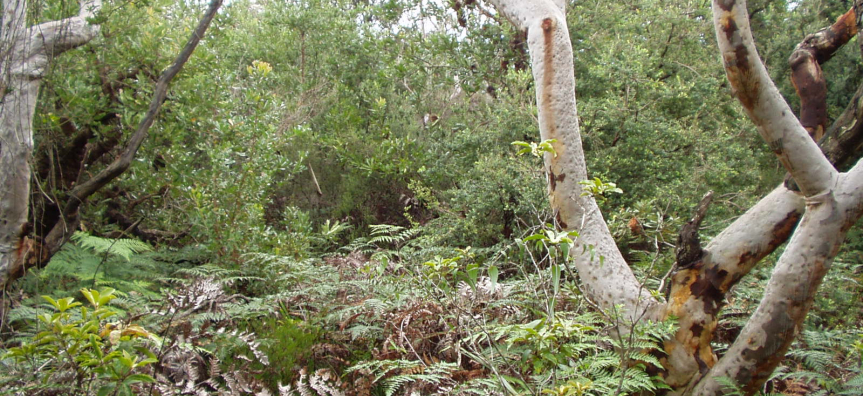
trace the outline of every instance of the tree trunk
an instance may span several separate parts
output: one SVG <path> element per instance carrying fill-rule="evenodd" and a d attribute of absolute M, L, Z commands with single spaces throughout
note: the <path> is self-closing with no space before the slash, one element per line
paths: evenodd
<path fill-rule="evenodd" d="M 3 0 L 2 37 L 0 43 L 0 86 L 2 98 L 0 102 L 0 183 L 3 187 L 0 191 L 0 288 L 5 288 L 12 273 L 18 272 L 24 264 L 25 256 L 34 245 L 26 240 L 29 190 L 30 184 L 30 160 L 33 147 L 32 120 L 41 81 L 50 59 L 68 50 L 82 45 L 93 39 L 98 32 L 98 26 L 90 24 L 87 20 L 101 8 L 101 0 L 81 1 L 79 16 L 48 22 L 27 28 L 25 18 L 27 5 L 25 0 Z"/>
<path fill-rule="evenodd" d="M 631 321 L 642 319 L 658 319 L 657 302 L 640 285 L 621 254 L 593 197 L 582 195 L 582 186 L 579 182 L 587 179 L 587 172 L 579 129 L 576 107 L 573 54 L 564 11 L 565 1 L 542 0 L 538 1 L 498 0 L 494 2 L 501 13 L 520 30 L 527 31 L 527 39 L 535 81 L 540 131 L 542 140 L 556 139 L 553 144 L 555 155 L 545 154 L 545 171 L 548 181 L 548 190 L 557 225 L 561 229 L 578 231 L 580 236 L 571 250 L 575 267 L 584 282 L 587 295 L 602 307 L 609 308 L 623 306 L 622 317 Z"/>
<path fill-rule="evenodd" d="M 795 83 L 804 99 L 805 126 L 796 118 L 775 87 L 754 48 L 745 1 L 714 0 L 713 7 L 717 39 L 729 82 L 750 119 L 794 180 L 799 192 L 780 186 L 701 249 L 695 227 L 689 230 L 690 249 L 682 253 L 677 272 L 673 276 L 668 302 L 663 305 L 647 296 L 618 252 L 593 199 L 581 195 L 580 181 L 587 178 L 577 119 L 574 92 L 573 59 L 561 1 L 541 0 L 534 1 L 496 0 L 497 9 L 519 29 L 527 31 L 536 88 L 541 139 L 556 139 L 555 154 L 546 154 L 545 161 L 551 205 L 560 228 L 579 231 L 579 248 L 590 253 L 573 258 L 589 297 L 607 311 L 623 305 L 625 318 L 638 320 L 678 316 L 680 327 L 674 338 L 665 343 L 664 375 L 674 394 L 720 395 L 728 392 L 715 379 L 728 377 L 749 395 L 756 392 L 780 362 L 807 313 L 819 285 L 843 241 L 846 231 L 861 215 L 863 196 L 863 165 L 857 165 L 847 173 L 839 173 L 832 164 L 854 162 L 860 155 L 846 144 L 830 149 L 829 160 L 810 136 L 823 134 L 826 117 L 821 111 L 820 64 L 856 32 L 856 14 L 849 11 L 824 33 L 808 37 L 792 58 L 795 65 Z M 792 236 L 789 244 L 779 261 L 760 305 L 728 352 L 718 362 L 710 345 L 726 293 L 762 259 Z M 835 141 L 863 141 L 859 134 L 846 128 L 841 131 L 831 128 Z M 692 222 L 696 225 L 706 209 L 701 207 Z M 859 97 L 849 108 L 857 115 Z"/>

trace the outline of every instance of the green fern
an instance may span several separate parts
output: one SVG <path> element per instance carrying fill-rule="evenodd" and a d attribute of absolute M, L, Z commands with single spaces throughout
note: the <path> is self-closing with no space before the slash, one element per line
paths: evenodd
<path fill-rule="evenodd" d="M 858 396 L 863 395 L 863 373 L 858 373 L 856 376 L 847 381 L 844 385 L 844 389 L 837 394 L 841 395 Z"/>
<path fill-rule="evenodd" d="M 847 381 L 837 377 L 835 373 L 846 372 L 848 364 L 852 359 L 853 354 L 847 354 L 848 345 L 857 345 L 853 339 L 860 336 L 852 332 L 836 330 L 832 331 L 826 330 L 805 330 L 795 344 L 795 348 L 788 352 L 786 356 L 799 362 L 804 369 L 783 375 L 782 378 L 794 378 L 818 386 L 819 390 L 815 394 L 863 395 L 863 387 L 860 386 L 863 381 L 863 367 L 857 362 L 852 370 L 858 374 Z"/>
<path fill-rule="evenodd" d="M 389 260 L 395 257 L 400 261 L 404 259 L 404 254 L 403 250 L 408 243 L 419 235 L 421 230 L 420 228 L 413 228 L 409 229 L 403 226 L 383 224 L 369 226 L 371 232 L 369 237 L 362 237 L 355 239 L 350 244 L 340 249 L 348 252 L 359 251 L 365 254 L 374 254 L 373 259 L 379 261 L 383 258 Z"/>
<path fill-rule="evenodd" d="M 457 363 L 439 362 L 431 365 L 427 365 L 420 361 L 396 360 L 374 360 L 357 364 L 349 368 L 345 373 L 358 372 L 368 372 L 373 378 L 370 383 L 380 385 L 385 396 L 392 396 L 405 385 L 420 381 L 432 385 L 438 385 L 450 378 L 451 374 L 460 367 Z"/>
<path fill-rule="evenodd" d="M 84 249 L 88 249 L 98 254 L 107 254 L 122 257 L 128 261 L 134 255 L 154 250 L 149 244 L 135 239 L 112 239 L 93 236 L 83 232 L 76 232 L 71 236 L 71 241 Z"/>
<path fill-rule="evenodd" d="M 65 244 L 58 253 L 54 255 L 44 269 L 38 273 L 41 281 L 52 281 L 62 285 L 55 292 L 62 293 L 84 287 L 104 286 L 116 289 L 120 295 L 133 291 L 140 293 L 154 293 L 152 280 L 160 276 L 164 266 L 154 258 L 152 246 L 140 241 L 131 239 L 111 239 L 94 236 L 81 232 L 76 232 L 72 237 L 70 243 Z M 73 280 L 78 282 L 70 284 L 63 280 Z"/>

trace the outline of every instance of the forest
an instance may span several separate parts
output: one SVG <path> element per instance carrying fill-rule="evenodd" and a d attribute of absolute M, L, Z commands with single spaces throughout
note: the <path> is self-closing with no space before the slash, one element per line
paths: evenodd
<path fill-rule="evenodd" d="M 863 229 L 856 224 L 863 209 L 863 45 L 863 0 L 2 0 L 0 36 L 0 395 L 297 395 L 301 396 L 538 395 L 863 395 Z"/>

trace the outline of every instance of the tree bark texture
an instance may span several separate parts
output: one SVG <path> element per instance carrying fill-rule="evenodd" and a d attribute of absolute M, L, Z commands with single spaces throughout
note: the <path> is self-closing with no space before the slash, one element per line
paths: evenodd
<path fill-rule="evenodd" d="M 587 179 L 587 172 L 578 123 L 576 107 L 573 53 L 565 16 L 565 1 L 539 0 L 535 1 L 495 0 L 495 4 L 500 13 L 520 30 L 527 31 L 527 41 L 530 52 L 533 76 L 536 82 L 536 97 L 541 138 L 545 140 L 556 139 L 553 145 L 555 153 L 545 155 L 545 171 L 548 181 L 548 191 L 557 226 L 563 230 L 577 230 L 580 236 L 573 247 L 574 265 L 585 284 L 585 293 L 602 307 L 610 308 L 623 305 L 623 318 L 630 320 L 642 318 L 657 319 L 654 311 L 656 302 L 639 284 L 617 247 L 594 198 L 582 195 L 582 187 L 579 182 Z"/>
<path fill-rule="evenodd" d="M 813 34 L 808 35 L 802 42 L 798 44 L 788 60 L 792 71 L 791 76 L 792 82 L 801 101 L 801 107 L 799 116 L 801 123 L 816 142 L 822 138 L 827 128 L 827 95 L 826 82 L 822 72 L 821 65 L 832 57 L 836 51 L 849 41 L 857 32 L 855 8 L 853 6 L 849 11 L 839 17 L 834 24 Z"/>
<path fill-rule="evenodd" d="M 33 146 L 32 120 L 41 81 L 50 59 L 70 49 L 83 45 L 95 37 L 99 28 L 86 21 L 101 8 L 101 0 L 81 1 L 79 15 L 61 20 L 48 22 L 30 27 L 26 26 L 25 16 L 27 5 L 26 0 L 4 0 L 2 4 L 2 34 L 0 44 L 0 124 L 0 187 L 0 244 L 0 288 L 5 288 L 9 279 L 9 274 L 20 270 L 24 263 L 24 256 L 36 245 L 25 239 L 30 181 L 30 162 Z"/>
<path fill-rule="evenodd" d="M 814 140 L 825 131 L 826 119 L 822 103 L 820 65 L 857 32 L 855 9 L 842 16 L 833 26 L 806 38 L 792 57 L 796 86 L 803 100 L 803 124 L 793 113 L 769 77 L 755 49 L 750 30 L 745 0 L 713 0 L 714 23 L 722 60 L 733 91 L 756 128 L 800 188 L 797 192 L 780 185 L 702 248 L 698 239 L 697 221 L 704 216 L 705 204 L 697 211 L 687 235 L 691 246 L 680 255 L 685 259 L 673 275 L 667 304 L 650 299 L 639 285 L 614 244 L 594 200 L 581 194 L 579 181 L 588 179 L 577 121 L 574 91 L 573 59 L 562 2 L 496 0 L 497 9 L 520 30 L 526 30 L 536 88 L 541 139 L 556 139 L 555 154 L 545 154 L 545 168 L 551 205 L 559 228 L 579 231 L 579 247 L 587 253 L 573 258 L 589 297 L 608 311 L 622 304 L 628 319 L 656 319 L 673 315 L 679 318 L 680 329 L 665 345 L 665 379 L 673 389 L 672 394 L 717 395 L 728 392 L 715 379 L 727 376 L 750 394 L 758 390 L 784 356 L 811 305 L 817 290 L 849 228 L 861 215 L 863 166 L 856 166 L 846 174 L 838 172 L 833 163 L 853 163 L 859 157 L 860 133 L 834 126 L 829 129 L 827 142 L 837 141 L 840 147 L 826 146 L 829 158 L 823 154 Z M 760 306 L 726 354 L 718 361 L 710 346 L 726 294 L 754 265 L 791 238 L 776 267 Z M 845 126 L 855 125 L 863 102 L 858 94 L 847 112 Z M 856 142 L 857 149 L 848 147 L 850 141 Z"/>

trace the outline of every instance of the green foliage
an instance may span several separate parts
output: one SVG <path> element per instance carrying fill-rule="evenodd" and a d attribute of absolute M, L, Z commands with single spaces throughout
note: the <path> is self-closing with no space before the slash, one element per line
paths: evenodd
<path fill-rule="evenodd" d="M 442 362 L 429 365 L 421 361 L 393 360 L 375 360 L 359 363 L 347 369 L 346 373 L 358 372 L 364 376 L 372 378 L 371 385 L 379 386 L 385 396 L 392 396 L 400 389 L 412 383 L 417 382 L 434 385 L 440 384 L 448 378 L 450 374 L 458 368 L 458 364 Z"/>
<path fill-rule="evenodd" d="M 57 391 L 66 394 L 124 395 L 129 396 L 139 393 L 142 385 L 154 382 L 154 378 L 141 370 L 159 361 L 153 351 L 162 340 L 137 324 L 124 325 L 108 322 L 117 313 L 108 307 L 108 303 L 116 297 L 111 289 L 96 290 L 82 289 L 81 292 L 90 304 L 89 309 L 70 297 L 56 300 L 48 296 L 43 296 L 53 309 L 53 313 L 38 314 L 35 335 L 20 345 L 9 349 L 1 359 L 15 362 L 6 367 L 8 371 L 0 388 L 31 392 Z"/>
<path fill-rule="evenodd" d="M 239 301 L 225 290 L 235 283 L 255 281 L 250 277 L 237 275 L 235 271 L 204 265 L 178 272 L 178 277 L 165 280 L 172 286 L 153 298 L 132 292 L 126 297 L 118 297 L 114 289 L 99 291 L 84 289 L 80 291 L 90 303 L 90 308 L 83 306 L 70 297 L 56 299 L 44 295 L 52 310 L 24 305 L 15 309 L 10 316 L 22 335 L 33 334 L 18 339 L 4 356 L 2 364 L 10 375 L 2 378 L 2 390 L 31 392 L 30 394 L 45 394 L 56 391 L 66 394 L 93 395 L 126 395 L 139 394 L 145 389 L 156 389 L 162 394 L 173 394 L 180 389 L 193 389 L 197 392 L 233 392 L 237 394 L 253 394 L 267 387 L 253 376 L 249 365 L 267 366 L 270 362 L 256 335 L 237 327 L 243 321 L 257 321 L 271 312 L 274 308 L 258 299 L 244 298 Z M 158 336 L 146 329 L 161 329 Z M 113 300 L 116 309 L 106 306 Z"/>
<path fill-rule="evenodd" d="M 267 374 L 262 377 L 271 388 L 275 388 L 280 383 L 289 383 L 294 380 L 295 374 L 300 368 L 309 364 L 313 356 L 313 347 L 319 340 L 321 330 L 302 321 L 283 316 L 282 318 L 264 318 L 260 322 L 256 321 L 250 323 L 250 327 L 260 339 L 266 340 L 263 344 L 262 350 L 268 357 L 270 363 L 265 369 Z"/>
<path fill-rule="evenodd" d="M 863 333 L 822 330 L 818 331 L 812 331 L 806 330 L 797 342 L 798 348 L 792 349 L 786 356 L 801 364 L 804 369 L 785 374 L 783 378 L 797 379 L 817 386 L 818 391 L 810 394 L 815 395 L 863 395 L 863 389 L 859 386 L 863 377 Z M 837 378 L 836 374 L 848 370 L 846 378 Z"/>
<path fill-rule="evenodd" d="M 555 230 L 548 206 L 546 180 L 534 157 L 556 154 L 553 140 L 538 142 L 534 85 L 522 36 L 479 2 L 346 1 L 239 1 L 227 3 L 195 54 L 175 82 L 152 133 L 126 175 L 80 209 L 89 234 L 79 233 L 45 267 L 21 281 L 21 296 L 50 294 L 57 304 L 82 287 L 112 286 L 117 329 L 160 329 L 159 377 L 143 352 L 127 346 L 151 342 L 131 335 L 117 348 L 108 335 L 78 349 L 115 355 L 100 373 L 64 356 L 5 362 L 32 378 L 58 378 L 77 364 L 94 379 L 87 391 L 126 392 L 139 373 L 151 375 L 156 392 L 257 392 L 293 383 L 300 392 L 324 394 L 322 384 L 357 382 L 354 390 L 385 393 L 606 395 L 656 391 L 663 385 L 645 373 L 670 324 L 628 324 L 594 311 L 580 292 L 578 275 L 569 268 L 569 250 L 579 235 Z M 637 275 L 652 289 L 673 263 L 671 248 L 680 225 L 706 189 L 717 195 L 701 234 L 713 235 L 784 176 L 730 94 L 716 59 L 708 6 L 700 0 L 637 0 L 624 2 L 570 2 L 567 15 L 576 61 L 580 125 L 589 173 L 581 188 L 599 201 L 613 233 Z M 149 1 L 105 1 L 99 38 L 70 55 L 54 59 L 43 86 L 35 117 L 33 222 L 35 236 L 44 236 L 80 175 L 95 174 L 114 158 L 145 111 L 158 73 L 169 64 L 195 22 L 203 2 Z M 851 230 L 847 250 L 838 258 L 815 302 L 801 342 L 789 354 L 789 381 L 805 381 L 818 391 L 851 394 L 862 381 L 853 337 L 859 330 L 860 289 L 860 230 Z M 797 101 L 786 76 L 788 52 L 806 35 L 826 25 L 848 5 L 838 1 L 755 1 L 751 17 L 760 50 L 785 97 Z M 719 353 L 757 305 L 770 270 L 770 260 L 737 286 L 719 328 Z M 855 50 L 849 45 L 825 64 L 831 118 L 843 108 L 863 76 Z M 56 314 L 60 307 L 25 298 L 5 319 L 14 332 L 4 343 L 18 349 L 48 328 L 38 317 Z M 76 15 L 77 1 L 31 1 L 27 16 L 33 23 Z M 77 307 L 66 308 L 72 328 L 86 326 Z M 52 382 L 33 381 L 26 390 L 51 392 Z M 609 322 L 631 331 L 608 335 Z M 131 229 L 114 215 L 118 212 L 137 225 Z M 134 232 L 148 242 L 120 239 Z"/>
<path fill-rule="evenodd" d="M 58 253 L 54 255 L 44 269 L 33 278 L 26 280 L 34 287 L 49 285 L 61 286 L 61 289 L 53 292 L 59 293 L 85 286 L 100 286 L 111 287 L 121 292 L 153 293 L 153 282 L 156 278 L 165 274 L 172 266 L 167 262 L 169 258 L 154 251 L 149 244 L 133 239 L 115 239 L 98 237 L 82 232 L 77 232 L 71 237 L 71 242 L 64 245 Z"/>
<path fill-rule="evenodd" d="M 624 191 L 617 187 L 615 183 L 608 182 L 604 182 L 599 178 L 597 177 L 591 180 L 578 181 L 580 185 L 584 186 L 582 194 L 584 196 L 589 196 L 603 200 L 607 198 L 605 194 L 612 193 L 622 194 Z"/>
<path fill-rule="evenodd" d="M 452 257 L 444 258 L 436 255 L 433 260 L 427 261 L 423 264 L 422 273 L 427 281 L 436 289 L 445 293 L 449 293 L 456 289 L 459 282 L 464 282 L 475 291 L 481 268 L 479 264 L 474 260 L 476 258 L 475 254 L 471 252 L 471 247 L 464 249 L 455 249 L 459 254 Z M 489 277 L 491 290 L 496 290 L 497 278 L 497 266 L 490 266 L 487 270 Z"/>
<path fill-rule="evenodd" d="M 387 268 L 391 260 L 395 260 L 397 265 L 404 258 L 403 255 L 409 252 L 410 249 L 405 249 L 410 243 L 421 231 L 421 229 L 415 228 L 408 228 L 396 225 L 379 224 L 368 226 L 371 232 L 369 237 L 361 237 L 356 239 L 348 245 L 343 248 L 343 250 L 352 251 L 357 251 L 367 254 L 372 254 L 371 259 L 379 263 L 377 270 L 379 276 Z"/>
<path fill-rule="evenodd" d="M 675 327 L 673 322 L 659 324 L 645 323 L 633 326 L 631 333 L 616 337 L 602 336 L 601 329 L 607 318 L 591 313 L 574 316 L 570 313 L 559 313 L 554 319 L 544 317 L 525 324 L 501 326 L 492 330 L 491 338 L 506 340 L 504 354 L 520 358 L 520 363 L 533 374 L 534 378 L 545 379 L 539 383 L 551 381 L 549 385 L 544 385 L 543 393 L 596 395 L 619 394 L 632 394 L 644 391 L 654 392 L 667 387 L 660 378 L 653 378 L 645 372 L 649 366 L 662 367 L 657 358 L 648 352 L 661 350 L 662 342 L 673 334 Z M 604 343 L 615 347 L 610 350 L 601 348 Z"/>
<path fill-rule="evenodd" d="M 539 143 L 531 142 L 530 143 L 519 141 L 512 142 L 512 144 L 522 147 L 524 147 L 517 152 L 518 156 L 529 153 L 535 157 L 542 157 L 544 153 L 549 153 L 556 157 L 557 155 L 554 149 L 553 144 L 558 140 L 554 139 L 548 139 Z"/>

